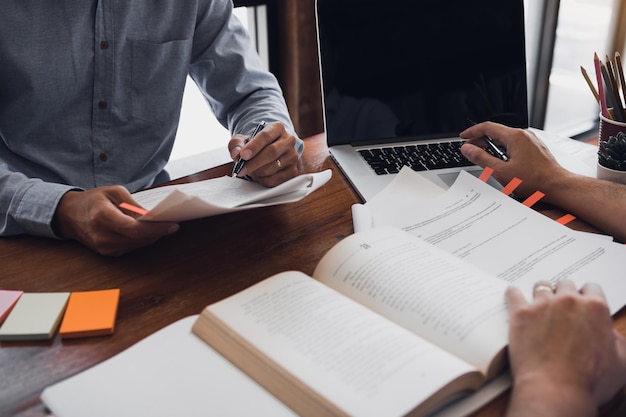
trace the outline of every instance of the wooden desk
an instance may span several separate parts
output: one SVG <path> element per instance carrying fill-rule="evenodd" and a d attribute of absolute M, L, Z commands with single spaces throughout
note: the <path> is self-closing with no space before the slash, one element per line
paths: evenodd
<path fill-rule="evenodd" d="M 57 336 L 50 342 L 0 342 L 0 416 L 41 416 L 47 413 L 39 398 L 41 391 L 47 386 L 62 380 L 122 351 L 150 334 L 179 319 L 200 312 L 205 306 L 237 292 L 273 274 L 290 269 L 297 269 L 311 275 L 316 264 L 325 252 L 344 237 L 352 233 L 351 205 L 360 200 L 328 155 L 324 135 L 318 135 L 307 139 L 303 162 L 305 171 L 312 172 L 329 168 L 333 170 L 333 177 L 325 186 L 301 202 L 214 217 L 183 223 L 179 232 L 149 247 L 118 258 L 103 257 L 74 242 L 24 236 L 0 239 L 0 288 L 30 291 L 76 291 L 121 288 L 121 297 L 114 335 L 63 341 Z M 229 174 L 231 166 L 222 166 L 176 181 L 187 182 Z M 476 415 L 482 417 L 502 415 L 508 396 L 503 395 Z M 621 330 L 626 330 L 626 316 L 620 314 L 616 319 Z M 547 214 L 555 218 L 563 213 L 549 208 L 541 208 Z M 576 222 L 573 227 L 590 230 L 584 223 Z"/>

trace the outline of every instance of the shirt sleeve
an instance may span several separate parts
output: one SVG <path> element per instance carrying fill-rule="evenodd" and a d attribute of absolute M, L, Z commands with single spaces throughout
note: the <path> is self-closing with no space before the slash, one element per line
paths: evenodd
<path fill-rule="evenodd" d="M 0 164 L 0 215 L 0 236 L 26 234 L 50 237 L 56 237 L 51 226 L 52 219 L 61 198 L 66 192 L 78 189 L 71 186 L 45 182 L 39 179 L 30 179 L 20 173 L 12 172 L 7 169 L 6 165 Z"/>
<path fill-rule="evenodd" d="M 201 2 L 193 45 L 190 75 L 201 91 L 219 122 L 233 134 L 237 133 L 248 134 L 261 119 L 269 122 L 281 122 L 290 133 L 297 138 L 296 149 L 300 155 L 303 149 L 303 143 L 296 133 L 289 115 L 282 91 L 274 75 L 265 70 L 245 28 L 232 13 L 232 2 L 227 0 Z"/>

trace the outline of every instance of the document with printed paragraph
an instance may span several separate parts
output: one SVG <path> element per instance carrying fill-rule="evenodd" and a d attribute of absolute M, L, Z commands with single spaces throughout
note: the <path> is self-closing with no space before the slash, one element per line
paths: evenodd
<path fill-rule="evenodd" d="M 420 174 L 404 169 L 398 176 L 405 176 L 404 180 L 397 178 L 396 188 L 390 188 L 366 203 L 374 227 L 392 226 L 400 228 L 437 247 L 531 294 L 532 286 L 539 280 L 546 280 L 555 284 L 566 277 L 580 286 L 590 280 L 603 286 L 613 314 L 624 305 L 626 290 L 626 281 L 619 278 L 616 272 L 623 269 L 623 260 L 626 256 L 626 246 L 609 240 L 605 236 L 579 232 L 561 224 L 532 209 L 465 172 L 461 173 L 451 188 L 438 196 L 425 198 L 411 188 L 411 177 Z"/>

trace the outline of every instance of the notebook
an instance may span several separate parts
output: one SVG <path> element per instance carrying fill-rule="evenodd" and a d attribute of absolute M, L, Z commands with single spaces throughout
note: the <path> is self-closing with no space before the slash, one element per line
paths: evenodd
<path fill-rule="evenodd" d="M 472 165 L 458 151 L 461 141 L 457 134 L 474 123 L 490 120 L 515 127 L 528 128 L 528 111 L 523 0 L 493 0 L 429 2 L 402 0 L 316 0 L 316 16 L 325 128 L 330 154 L 365 202 L 387 185 L 403 165 L 409 165 L 446 190 L 451 185 L 461 169 L 480 174 L 480 168 Z M 391 162 L 394 158 L 401 160 L 396 166 Z"/>

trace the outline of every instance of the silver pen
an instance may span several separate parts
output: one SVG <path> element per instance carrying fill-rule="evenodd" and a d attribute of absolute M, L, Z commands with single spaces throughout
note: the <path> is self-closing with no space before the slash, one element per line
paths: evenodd
<path fill-rule="evenodd" d="M 500 159 L 504 161 L 508 161 L 508 157 L 504 151 L 502 151 L 502 149 L 496 145 L 492 138 L 485 134 L 484 139 L 485 141 L 493 151 L 497 154 Z M 478 124 L 472 120 L 468 118 L 467 120 L 474 125 Z"/>
<path fill-rule="evenodd" d="M 505 152 L 502 151 L 493 141 L 489 136 L 485 136 L 485 140 L 487 143 L 491 148 L 499 157 L 501 159 L 504 161 L 508 161 L 508 157 Z"/>
<path fill-rule="evenodd" d="M 234 165 L 232 173 L 232 177 L 235 177 L 240 173 L 244 166 L 246 162 L 247 161 L 240 157 L 238 161 Z M 266 126 L 266 122 L 264 121 L 260 121 L 255 128 L 246 141 L 247 144 L 250 141 Z"/>

